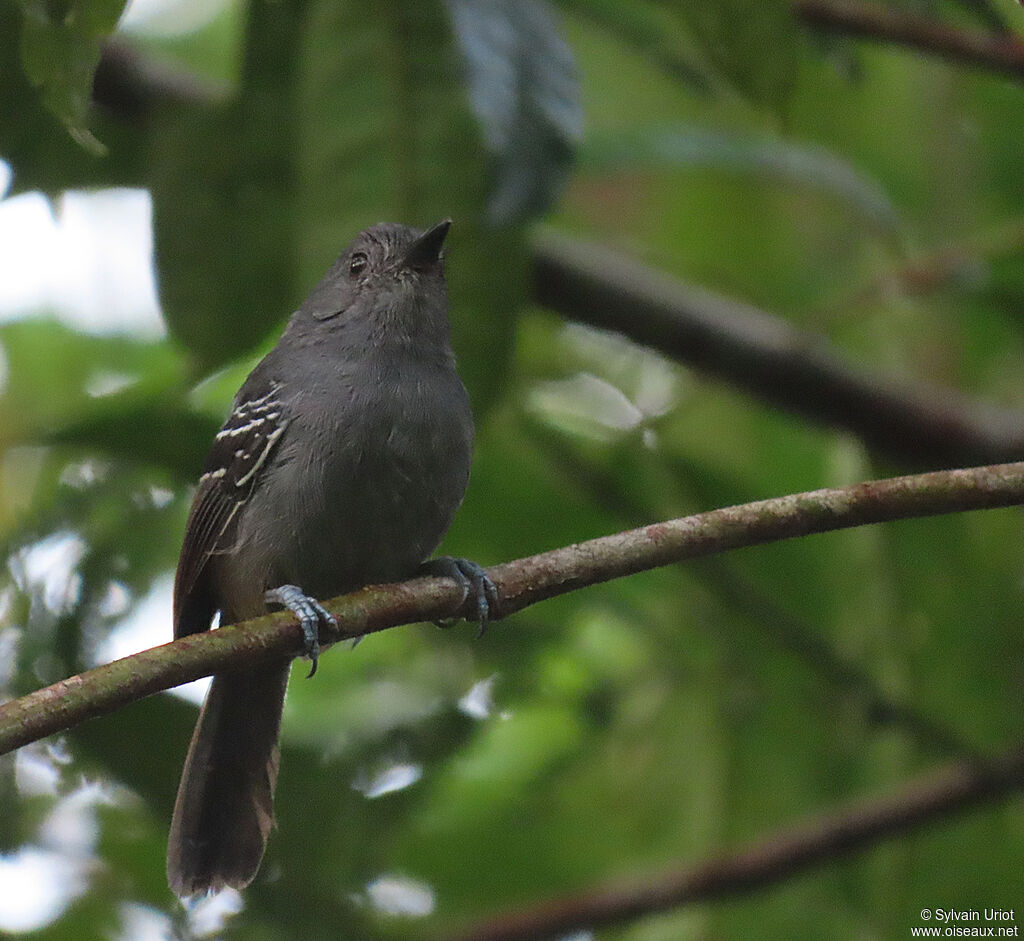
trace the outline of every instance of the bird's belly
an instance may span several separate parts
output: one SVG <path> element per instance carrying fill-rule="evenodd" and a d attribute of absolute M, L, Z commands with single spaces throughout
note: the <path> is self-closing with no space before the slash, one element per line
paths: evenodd
<path fill-rule="evenodd" d="M 441 539 L 462 499 L 467 480 L 470 457 L 468 446 L 448 433 L 424 433 L 423 427 L 391 428 L 388 435 L 357 447 L 345 447 L 340 463 L 326 466 L 318 482 L 295 497 L 308 503 L 288 515 L 295 519 L 317 520 L 317 533 L 291 530 L 292 551 L 281 557 L 276 575 L 281 582 L 294 582 L 314 596 L 327 597 L 370 584 L 403 579 L 412 575 Z"/>

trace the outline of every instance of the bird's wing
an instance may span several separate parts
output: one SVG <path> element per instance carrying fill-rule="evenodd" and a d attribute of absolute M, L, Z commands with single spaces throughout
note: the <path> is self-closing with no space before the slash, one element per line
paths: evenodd
<path fill-rule="evenodd" d="M 190 511 L 176 574 L 174 590 L 174 637 L 207 630 L 219 603 L 204 575 L 210 555 L 229 549 L 233 544 L 238 512 L 249 498 L 269 457 L 285 433 L 289 422 L 281 397 L 281 384 L 275 381 L 260 381 L 254 373 L 239 392 L 232 412 L 215 438 Z"/>

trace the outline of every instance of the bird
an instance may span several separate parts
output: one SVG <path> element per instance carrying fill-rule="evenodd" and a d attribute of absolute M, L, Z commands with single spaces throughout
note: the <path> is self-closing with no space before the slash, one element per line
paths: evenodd
<path fill-rule="evenodd" d="M 474 431 L 468 396 L 458 375 L 450 340 L 443 248 L 452 220 L 446 219 L 424 231 L 394 223 L 379 223 L 360 232 L 292 315 L 275 347 L 256 365 L 237 393 L 229 416 L 216 435 L 190 509 L 174 583 L 173 616 L 175 638 L 210 629 L 217 615 L 221 624 L 240 622 L 280 606 L 294 612 L 302 627 L 305 652 L 316 672 L 319 630 L 335 623 L 320 601 L 370 584 L 400 580 L 423 572 L 453 576 L 474 599 L 481 628 L 498 601 L 494 585 L 480 566 L 465 559 L 428 559 L 445 534 L 463 498 L 469 478 Z M 176 799 L 168 838 L 167 873 L 170 889 L 181 898 L 249 885 L 257 874 L 274 822 L 273 803 L 279 765 L 279 734 L 290 661 L 284 658 L 215 675 L 191 739 Z"/>

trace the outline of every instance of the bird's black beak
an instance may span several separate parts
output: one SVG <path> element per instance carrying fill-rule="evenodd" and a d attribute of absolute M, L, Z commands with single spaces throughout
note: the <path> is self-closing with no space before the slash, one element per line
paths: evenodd
<path fill-rule="evenodd" d="M 405 254 L 404 261 L 407 266 L 419 269 L 430 267 L 438 262 L 444 241 L 451 225 L 451 219 L 445 219 L 424 232 L 410 245 Z"/>

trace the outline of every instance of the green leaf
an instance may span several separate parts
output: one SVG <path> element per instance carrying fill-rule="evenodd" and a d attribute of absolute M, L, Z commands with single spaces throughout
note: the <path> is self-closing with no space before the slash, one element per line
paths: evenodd
<path fill-rule="evenodd" d="M 161 156 L 150 177 L 154 208 L 154 238 L 159 268 L 161 306 L 169 332 L 192 357 L 197 374 L 203 374 L 255 349 L 301 300 L 294 276 L 292 231 L 282 197 L 290 178 L 286 155 L 267 153 L 286 146 L 274 137 L 261 141 L 257 122 L 243 107 L 233 104 L 211 110 L 177 109 L 160 116 L 153 135 Z"/>
<path fill-rule="evenodd" d="M 90 125 L 109 148 L 107 155 L 102 157 L 82 147 L 69 134 L 65 125 L 43 102 L 43 89 L 32 86 L 25 72 L 22 59 L 23 16 L 20 6 L 12 0 L 3 0 L 0 4 L 0 113 L 0 155 L 13 169 L 12 192 L 38 189 L 53 195 L 72 187 L 108 185 L 127 186 L 140 184 L 141 175 L 142 134 L 137 126 L 117 122 L 109 115 L 100 111 L 90 112 Z"/>
<path fill-rule="evenodd" d="M 151 183 L 154 205 L 155 244 L 160 267 L 161 298 L 169 331 L 192 355 L 198 372 L 206 372 L 254 349 L 300 302 L 303 292 L 296 276 L 295 218 L 291 202 L 295 195 L 295 73 L 299 66 L 298 44 L 304 21 L 302 2 L 277 3 L 256 0 L 248 6 L 245 55 L 238 99 L 223 105 L 184 104 L 161 113 L 153 133 L 154 161 Z"/>
<path fill-rule="evenodd" d="M 565 183 L 573 149 L 582 134 L 582 112 L 578 79 L 571 51 L 560 37 L 548 6 L 540 0 L 447 0 L 460 50 L 466 64 L 469 99 L 482 129 L 485 145 L 494 158 L 494 183 L 487 207 L 488 217 L 498 224 L 520 219 L 549 209 Z"/>
<path fill-rule="evenodd" d="M 169 390 L 183 388 L 184 373 L 181 359 L 167 343 L 142 341 L 120 336 L 92 336 L 80 333 L 51 319 L 42 318 L 10 323 L 0 327 L 0 345 L 5 359 L 6 373 L 0 404 L 0 450 L 25 443 L 41 443 L 42 437 L 85 417 L 105 410 L 110 400 L 167 400 Z"/>
<path fill-rule="evenodd" d="M 188 483 L 194 481 L 201 468 L 219 424 L 216 420 L 193 412 L 182 398 L 153 397 L 128 394 L 110 397 L 77 419 L 54 429 L 42 439 L 48 443 L 67 445 L 102 454 L 126 462 L 142 462 L 167 468 L 179 482 Z"/>
<path fill-rule="evenodd" d="M 662 167 L 691 167 L 719 169 L 790 182 L 831 193 L 860 213 L 879 229 L 893 231 L 899 227 L 900 220 L 896 209 L 880 182 L 858 170 L 842 157 L 819 147 L 776 138 L 722 132 L 691 126 L 649 128 L 645 130 L 593 135 L 585 144 L 581 157 L 586 168 L 602 172 L 627 168 Z"/>
<path fill-rule="evenodd" d="M 24 19 L 21 43 L 21 53 L 24 70 L 32 83 L 41 89 L 44 103 L 64 124 L 71 136 L 84 147 L 96 154 L 104 153 L 103 146 L 86 126 L 86 117 L 90 105 L 93 76 L 100 56 L 102 42 L 115 28 L 125 6 L 124 0 L 22 0 Z"/>

